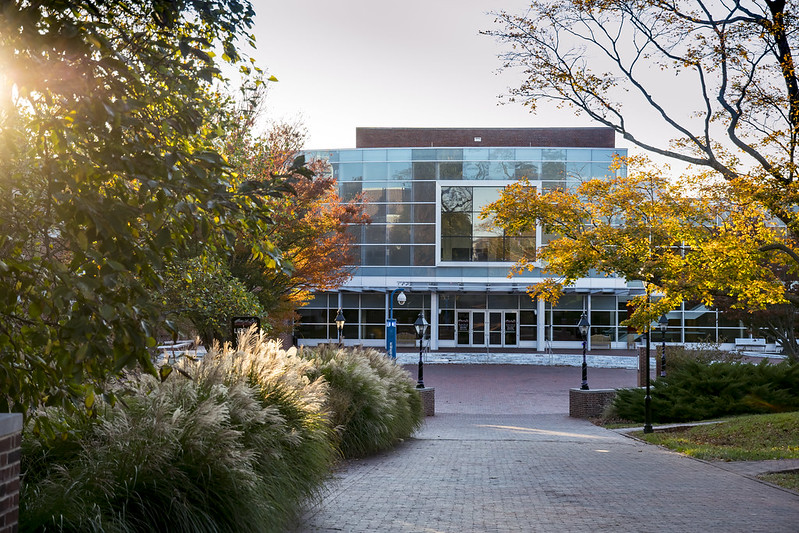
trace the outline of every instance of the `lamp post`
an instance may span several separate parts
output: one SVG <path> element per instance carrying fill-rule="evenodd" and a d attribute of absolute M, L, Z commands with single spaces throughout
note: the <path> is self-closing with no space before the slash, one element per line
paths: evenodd
<path fill-rule="evenodd" d="M 590 325 L 585 312 L 583 313 L 578 323 L 578 328 L 583 340 L 582 345 L 582 379 L 581 390 L 589 390 L 587 378 L 587 372 L 586 351 L 588 334 Z"/>
<path fill-rule="evenodd" d="M 394 294 L 398 291 L 400 291 L 396 298 L 399 305 L 403 305 L 406 301 L 406 296 L 402 288 L 396 288 L 390 293 L 389 302 L 389 315 L 386 321 L 386 349 L 387 355 L 393 359 L 396 359 L 396 321 L 393 316 L 393 308 Z"/>
<path fill-rule="evenodd" d="M 335 317 L 335 321 L 338 334 L 338 343 L 340 347 L 342 344 L 343 334 L 343 330 L 345 322 L 345 319 L 341 308 L 339 308 L 337 316 Z"/>
<path fill-rule="evenodd" d="M 422 351 L 423 339 L 429 323 L 426 320 L 422 311 L 414 323 L 417 335 L 419 338 L 419 352 L 418 375 L 418 379 L 416 387 L 418 389 L 425 388 L 423 380 L 423 366 Z"/>
<path fill-rule="evenodd" d="M 644 401 L 645 413 L 645 424 L 643 430 L 644 433 L 653 433 L 653 428 L 651 422 L 651 405 L 650 382 L 650 353 L 651 331 L 651 323 L 647 325 L 646 338 L 646 345 L 645 370 L 646 392 Z"/>
<path fill-rule="evenodd" d="M 665 355 L 666 345 L 666 335 L 668 327 L 668 319 L 665 314 L 662 314 L 658 322 L 658 325 L 662 335 L 661 367 L 660 372 L 660 377 L 663 378 L 666 376 L 666 359 Z"/>

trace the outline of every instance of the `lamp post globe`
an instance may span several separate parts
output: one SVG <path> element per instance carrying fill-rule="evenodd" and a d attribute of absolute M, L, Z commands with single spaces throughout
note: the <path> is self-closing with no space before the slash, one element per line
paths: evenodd
<path fill-rule="evenodd" d="M 423 364 L 422 353 L 423 339 L 427 329 L 428 323 L 425 318 L 423 312 L 420 312 L 419 315 L 414 323 L 415 330 L 419 339 L 419 352 L 418 375 L 418 379 L 416 388 L 420 389 L 425 388 L 423 377 Z"/>
<path fill-rule="evenodd" d="M 341 308 L 339 308 L 337 316 L 335 317 L 335 321 L 338 334 L 338 344 L 341 345 L 343 336 L 343 330 L 345 322 L 345 319 Z"/>
<path fill-rule="evenodd" d="M 586 315 L 586 313 L 583 313 L 577 325 L 582 339 L 582 379 L 581 390 L 589 390 L 587 378 L 587 368 L 586 353 L 588 333 L 590 328 L 590 324 Z"/>

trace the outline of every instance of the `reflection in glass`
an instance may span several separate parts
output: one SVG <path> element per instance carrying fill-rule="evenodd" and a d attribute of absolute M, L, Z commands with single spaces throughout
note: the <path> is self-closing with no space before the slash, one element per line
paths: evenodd
<path fill-rule="evenodd" d="M 388 253 L 388 266 L 410 266 L 410 251 L 411 247 L 406 245 L 399 246 L 397 245 L 387 245 Z"/>

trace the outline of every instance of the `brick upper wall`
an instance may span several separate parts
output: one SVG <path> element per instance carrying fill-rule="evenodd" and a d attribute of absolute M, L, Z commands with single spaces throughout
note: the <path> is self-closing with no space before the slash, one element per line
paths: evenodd
<path fill-rule="evenodd" d="M 356 148 L 423 147 L 565 147 L 615 148 L 615 133 L 612 128 L 604 127 L 564 128 L 380 128 L 358 127 L 356 131 Z"/>

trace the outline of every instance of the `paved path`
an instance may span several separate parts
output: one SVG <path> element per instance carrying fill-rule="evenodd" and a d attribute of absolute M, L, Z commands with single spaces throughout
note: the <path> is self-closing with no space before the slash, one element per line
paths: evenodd
<path fill-rule="evenodd" d="M 478 367 L 443 365 L 425 367 L 425 385 L 436 387 L 437 412 L 417 435 L 386 454 L 344 464 L 319 502 L 310 507 L 297 531 L 320 532 L 423 532 L 436 533 L 570 531 L 702 532 L 711 530 L 729 532 L 799 532 L 799 496 L 737 473 L 638 442 L 622 435 L 567 416 L 568 387 L 580 382 L 574 368 L 520 367 Z M 588 371 L 591 388 L 632 385 L 636 377 L 625 370 Z"/>

